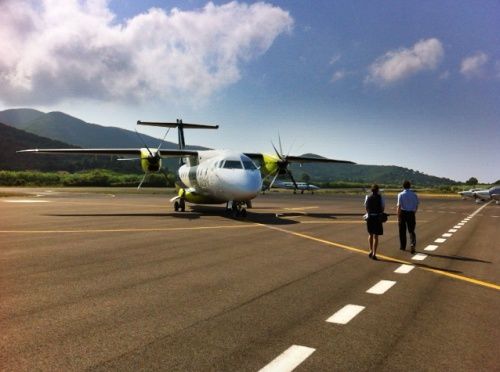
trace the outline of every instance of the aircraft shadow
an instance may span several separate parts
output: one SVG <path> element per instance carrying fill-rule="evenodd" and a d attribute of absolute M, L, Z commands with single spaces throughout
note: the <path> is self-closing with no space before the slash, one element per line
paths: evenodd
<path fill-rule="evenodd" d="M 413 265 L 417 267 L 430 269 L 437 270 L 454 274 L 462 274 L 463 272 L 458 270 L 442 268 L 422 263 L 412 262 L 412 266 Z M 377 257 L 377 261 L 389 263 L 393 264 L 398 262 L 390 259 L 385 259 L 380 257 Z"/>
<path fill-rule="evenodd" d="M 493 262 L 484 260 L 473 258 L 461 256 L 455 256 L 441 255 L 439 254 L 423 253 L 431 257 L 434 257 L 448 259 L 463 261 L 473 262 L 486 263 L 490 264 Z"/>

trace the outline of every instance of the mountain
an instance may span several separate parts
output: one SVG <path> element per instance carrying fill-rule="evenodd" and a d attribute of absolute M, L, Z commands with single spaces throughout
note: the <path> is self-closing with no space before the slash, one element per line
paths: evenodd
<path fill-rule="evenodd" d="M 96 124 L 88 123 L 82 120 L 61 112 L 54 112 L 44 113 L 36 110 L 28 109 L 9 109 L 11 110 L 0 111 L 0 121 L 6 124 L 40 136 L 60 141 L 80 147 L 85 148 L 105 148 L 109 147 L 122 148 L 133 148 L 144 147 L 144 142 L 150 147 L 158 147 L 161 140 L 147 135 L 142 134 L 140 139 L 135 132 L 115 127 L 108 127 Z M 171 142 L 165 141 L 161 148 L 177 148 L 177 144 Z M 206 149 L 206 148 L 198 146 L 186 146 L 191 149 Z"/>
<path fill-rule="evenodd" d="M 443 178 L 429 175 L 410 169 L 397 166 L 345 164 L 305 163 L 301 166 L 295 163 L 291 166 L 294 176 L 297 180 L 301 179 L 304 173 L 310 177 L 311 181 L 320 182 L 335 182 L 342 181 L 346 182 L 390 184 L 400 184 L 406 179 L 410 180 L 417 186 L 452 185 L 458 183 L 448 178 Z M 320 156 L 313 154 L 304 154 L 303 156 L 322 158 Z"/>
<path fill-rule="evenodd" d="M 45 114 L 42 112 L 37 110 L 26 108 L 20 109 L 11 109 L 0 111 L 0 122 L 5 123 L 9 125 L 18 129 L 23 129 L 24 124 L 32 121 Z"/>
<path fill-rule="evenodd" d="M 35 135 L 12 127 L 4 124 L 0 123 L 0 148 L 2 149 L 0 153 L 0 170 L 30 170 L 53 171 L 67 171 L 71 172 L 98 168 L 114 170 L 124 172 L 131 172 L 136 173 L 140 171 L 140 167 L 138 162 L 120 162 L 115 160 L 116 157 L 110 156 L 83 156 L 75 155 L 61 156 L 38 154 L 16 153 L 17 150 L 32 148 L 72 148 L 76 147 L 63 142 L 53 140 Z"/>

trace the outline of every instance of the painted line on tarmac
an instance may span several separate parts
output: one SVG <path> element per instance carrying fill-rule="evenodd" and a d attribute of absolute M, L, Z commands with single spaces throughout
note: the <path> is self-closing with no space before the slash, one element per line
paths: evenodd
<path fill-rule="evenodd" d="M 279 227 L 260 224 L 269 229 L 280 231 L 285 233 L 331 246 L 337 247 L 346 250 L 366 255 L 366 250 L 322 239 L 301 233 L 290 231 Z M 444 270 L 431 268 L 423 266 L 418 266 L 419 269 L 448 277 L 480 286 L 498 290 L 500 290 L 500 285 L 493 283 L 476 279 L 461 275 L 451 273 Z M 408 261 L 388 256 L 377 254 L 378 257 L 391 262 L 411 265 L 412 263 Z"/>
<path fill-rule="evenodd" d="M 400 274 L 407 274 L 412 271 L 415 267 L 414 265 L 403 264 L 397 268 L 394 272 Z"/>
<path fill-rule="evenodd" d="M 345 324 L 349 323 L 352 319 L 365 309 L 365 306 L 357 305 L 350 304 L 346 305 L 326 320 L 326 322 L 338 324 Z"/>
<path fill-rule="evenodd" d="M 291 372 L 304 361 L 313 353 L 317 350 L 316 349 L 304 346 L 297 345 L 293 345 L 286 350 L 265 367 L 259 370 L 259 372 Z"/>
<path fill-rule="evenodd" d="M 366 293 L 381 295 L 388 291 L 390 288 L 396 284 L 396 281 L 385 280 L 381 280 L 376 284 L 366 291 Z"/>
<path fill-rule="evenodd" d="M 439 247 L 436 245 L 428 245 L 425 249 L 424 247 L 424 251 L 434 251 Z"/>
<path fill-rule="evenodd" d="M 3 200 L 3 202 L 10 203 L 46 203 L 50 202 L 46 200 L 34 199 L 20 199 L 16 200 Z"/>
<path fill-rule="evenodd" d="M 433 241 L 436 243 L 443 243 L 448 239 L 442 238 L 438 238 Z"/>
<path fill-rule="evenodd" d="M 9 234 L 9 233 L 16 234 L 43 234 L 64 233 L 68 233 L 72 234 L 77 233 L 97 233 L 128 232 L 151 232 L 174 231 L 187 231 L 200 230 L 223 229 L 253 228 L 261 227 L 264 225 L 258 224 L 240 224 L 238 225 L 207 226 L 189 227 L 167 228 L 140 228 L 118 229 L 93 229 L 71 230 L 0 230 L 0 233 Z"/>
<path fill-rule="evenodd" d="M 415 254 L 412 258 L 412 260 L 418 261 L 422 261 L 426 259 L 428 256 L 424 254 L 419 253 Z"/>

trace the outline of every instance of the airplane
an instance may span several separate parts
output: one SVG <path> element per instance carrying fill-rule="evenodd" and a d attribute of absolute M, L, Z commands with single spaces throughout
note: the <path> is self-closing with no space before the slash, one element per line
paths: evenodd
<path fill-rule="evenodd" d="M 459 192 L 463 199 L 468 198 L 475 199 L 476 203 L 479 203 L 480 201 L 495 200 L 496 204 L 500 204 L 500 186 L 495 185 L 490 188 L 481 190 L 479 189 L 473 189 L 466 191 Z"/>
<path fill-rule="evenodd" d="M 496 185 L 494 186 L 492 186 L 489 190 L 489 192 L 491 199 L 495 200 L 496 205 L 500 204 L 500 186 Z"/>
<path fill-rule="evenodd" d="M 468 198 L 473 199 L 475 199 L 474 194 L 475 191 L 477 191 L 477 189 L 471 189 L 467 191 L 462 191 L 457 193 L 462 196 L 462 200 L 464 200 Z"/>
<path fill-rule="evenodd" d="M 293 182 L 285 181 L 278 181 L 274 183 L 274 188 L 293 189 L 295 194 L 297 190 L 300 190 L 302 195 L 305 191 L 311 191 L 312 194 L 314 194 L 314 190 L 319 190 L 321 188 L 317 186 L 306 182 L 297 182 L 294 184 Z"/>
<path fill-rule="evenodd" d="M 261 191 L 263 180 L 273 178 L 270 184 L 271 188 L 279 175 L 289 176 L 295 186 L 298 186 L 288 166 L 291 163 L 319 162 L 324 163 L 345 163 L 356 164 L 352 161 L 285 155 L 272 144 L 276 154 L 256 153 L 242 153 L 229 150 L 190 150 L 185 148 L 184 129 L 218 129 L 219 125 L 189 124 L 177 119 L 176 123 L 166 122 L 153 122 L 137 121 L 137 125 L 142 125 L 169 128 L 159 145 L 157 149 L 150 149 L 144 142 L 145 148 L 65 149 L 31 149 L 17 151 L 22 153 L 67 154 L 116 155 L 135 157 L 120 160 L 140 160 L 142 168 L 145 174 L 139 186 L 150 173 L 161 172 L 161 158 L 174 157 L 180 158 L 180 166 L 177 171 L 176 190 L 178 195 L 170 200 L 174 205 L 174 210 L 184 212 L 187 202 L 194 204 L 219 204 L 226 203 L 226 209 L 235 217 L 247 215 L 246 208 L 252 208 L 252 201 Z M 178 149 L 160 149 L 170 128 L 178 128 Z M 259 163 L 258 167 L 255 162 Z"/>

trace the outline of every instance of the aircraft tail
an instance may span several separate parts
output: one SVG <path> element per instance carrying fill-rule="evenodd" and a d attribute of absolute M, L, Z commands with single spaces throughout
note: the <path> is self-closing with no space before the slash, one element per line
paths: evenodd
<path fill-rule="evenodd" d="M 184 129 L 217 129 L 220 127 L 217 125 L 191 124 L 182 122 L 182 119 L 177 119 L 176 123 L 164 122 L 151 122 L 137 121 L 137 125 L 144 125 L 160 127 L 174 128 L 178 128 L 178 149 L 185 149 L 185 144 Z"/>

